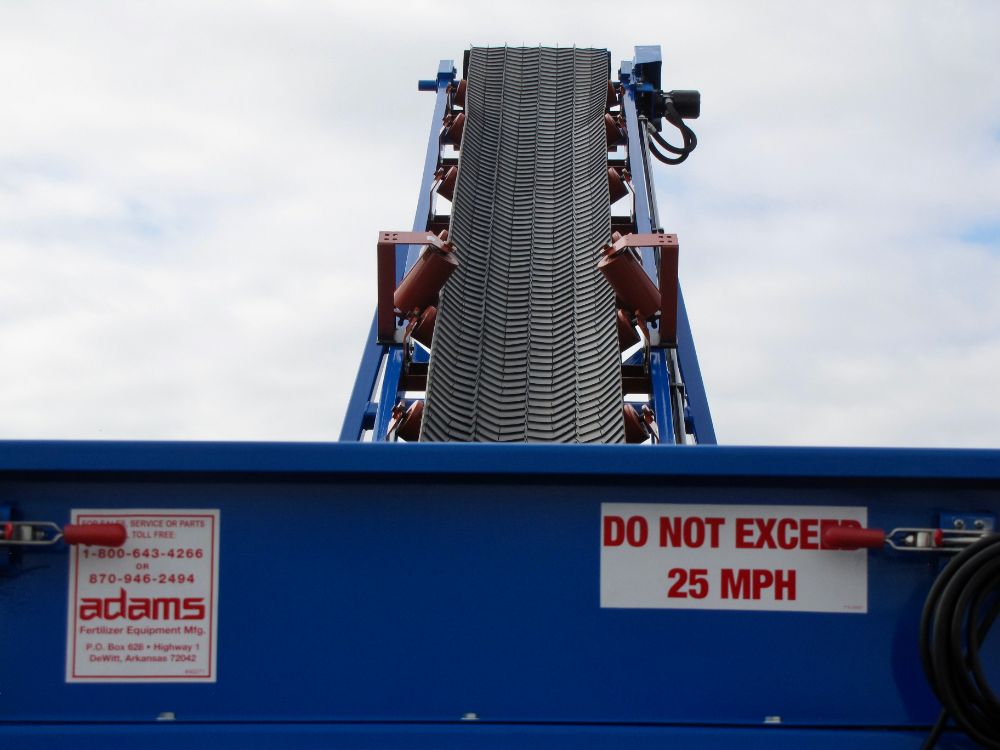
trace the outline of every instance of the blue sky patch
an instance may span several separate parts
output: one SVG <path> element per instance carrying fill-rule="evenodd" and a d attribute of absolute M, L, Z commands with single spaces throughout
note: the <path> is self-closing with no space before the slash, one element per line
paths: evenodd
<path fill-rule="evenodd" d="M 960 239 L 964 242 L 973 244 L 994 245 L 1000 246 L 1000 220 L 996 221 L 977 224 L 967 229 L 960 235 Z"/>

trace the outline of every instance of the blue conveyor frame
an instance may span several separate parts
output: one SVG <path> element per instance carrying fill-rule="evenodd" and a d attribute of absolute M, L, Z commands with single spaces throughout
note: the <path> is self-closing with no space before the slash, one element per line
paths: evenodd
<path fill-rule="evenodd" d="M 673 443 L 682 426 L 700 444 L 716 444 L 716 437 L 683 294 L 678 288 L 678 340 L 676 349 L 655 348 L 651 351 L 649 364 L 651 388 L 650 398 L 658 421 L 662 443 Z M 375 319 L 373 319 L 345 414 L 340 441 L 361 441 L 369 431 L 371 442 L 385 442 L 393 407 L 402 395 L 399 384 L 404 364 L 403 346 L 377 343 Z M 634 197 L 637 232 L 648 233 L 659 227 L 646 139 L 639 132 L 636 93 L 640 87 L 650 85 L 637 80 L 634 71 L 642 70 L 641 65 L 659 68 L 661 58 L 659 46 L 636 47 L 636 59 L 624 64 L 618 79 L 625 91 L 623 108 L 628 128 L 628 158 Z M 428 229 L 435 175 L 441 150 L 440 134 L 448 98 L 448 87 L 456 78 L 453 60 L 440 60 L 436 79 L 418 82 L 421 90 L 434 91 L 436 95 L 413 227 L 414 232 Z M 641 248 L 644 269 L 656 283 L 658 276 L 653 248 Z M 416 260 L 418 247 L 407 246 L 405 262 L 398 264 L 397 282 Z M 684 406 L 671 397 L 672 384 L 679 374 L 687 400 Z M 671 367 L 671 358 L 676 358 L 677 368 Z"/>

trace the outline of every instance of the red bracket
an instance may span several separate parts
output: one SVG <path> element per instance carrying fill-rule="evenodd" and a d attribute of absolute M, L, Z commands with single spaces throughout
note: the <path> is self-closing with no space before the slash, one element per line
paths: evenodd
<path fill-rule="evenodd" d="M 629 313 L 637 312 L 648 319 L 659 312 L 661 345 L 676 345 L 677 329 L 679 244 L 675 234 L 657 233 L 629 234 L 614 239 L 612 244 L 605 247 L 598 267 L 611 284 L 619 298 L 628 308 Z M 654 287 L 638 260 L 628 250 L 643 247 L 654 247 L 660 250 L 658 289 Z"/>
<path fill-rule="evenodd" d="M 397 295 L 396 272 L 397 263 L 396 250 L 397 245 L 424 245 L 432 248 L 437 261 L 430 275 L 436 277 L 430 281 L 431 288 L 424 289 L 427 280 L 421 278 L 421 271 L 428 263 L 420 263 L 429 257 L 425 251 L 400 285 L 407 284 L 413 294 L 408 296 L 420 297 L 418 303 L 427 302 L 422 297 L 436 296 L 444 282 L 458 264 L 453 254 L 451 245 L 446 241 L 447 232 L 442 232 L 443 238 L 430 232 L 396 232 L 384 231 L 379 233 L 377 249 L 378 297 L 377 318 L 377 334 L 379 343 L 395 343 L 397 305 L 395 299 Z M 405 312 L 413 312 L 407 303 Z M 422 308 L 425 304 L 417 304 Z"/>

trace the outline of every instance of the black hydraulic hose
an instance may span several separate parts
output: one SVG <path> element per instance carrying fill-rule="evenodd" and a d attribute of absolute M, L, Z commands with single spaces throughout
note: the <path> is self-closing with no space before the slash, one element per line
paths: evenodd
<path fill-rule="evenodd" d="M 983 538 L 956 555 L 938 576 L 929 593 L 921 616 L 920 645 L 923 667 L 929 683 L 942 705 L 941 715 L 922 746 L 928 750 L 934 746 L 946 726 L 949 716 L 972 739 L 987 748 L 1000 748 L 1000 701 L 988 683 L 981 664 L 979 651 L 1000 611 L 1000 533 Z"/>
<path fill-rule="evenodd" d="M 647 142 L 650 152 L 659 160 L 664 163 L 674 165 L 682 163 L 697 146 L 697 138 L 695 134 L 685 123 L 671 101 L 667 99 L 665 103 L 665 113 L 664 118 L 680 131 L 683 141 L 683 146 L 678 147 L 671 144 L 657 132 L 643 117 L 640 123 L 648 135 Z M 653 142 L 670 153 L 677 154 L 676 158 L 668 156 L 657 149 Z M 654 141 L 649 143 L 649 137 Z"/>
<path fill-rule="evenodd" d="M 684 162 L 689 154 L 689 152 L 684 152 L 680 157 L 670 157 L 658 150 L 652 142 L 648 142 L 648 148 L 650 153 L 663 163 L 670 165 L 676 165 Z"/>
<path fill-rule="evenodd" d="M 671 144 L 664 138 L 651 126 L 647 125 L 647 132 L 660 147 L 671 153 L 679 155 L 684 155 L 693 149 L 687 148 L 688 142 L 685 136 L 685 147 L 676 147 Z M 681 131 L 683 136 L 683 131 Z"/>
<path fill-rule="evenodd" d="M 697 138 L 694 132 L 687 125 L 674 106 L 671 100 L 667 99 L 665 103 L 665 118 L 681 131 L 684 138 L 686 150 L 693 151 L 697 144 Z"/>
<path fill-rule="evenodd" d="M 670 151 L 678 154 L 693 151 L 697 145 L 697 138 L 695 133 L 687 125 L 670 100 L 668 99 L 664 102 L 665 112 L 664 118 L 673 125 L 681 132 L 684 143 L 684 148 L 678 149 L 670 145 L 654 130 L 653 134 L 658 143 Z"/>

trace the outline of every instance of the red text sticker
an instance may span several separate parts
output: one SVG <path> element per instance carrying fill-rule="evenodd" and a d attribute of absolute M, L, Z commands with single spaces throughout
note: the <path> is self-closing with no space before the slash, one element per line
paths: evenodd
<path fill-rule="evenodd" d="M 70 548 L 69 606 L 66 678 L 68 682 L 216 682 L 219 510 L 105 510 L 79 509 L 71 511 L 71 524 L 124 524 L 129 537 L 122 547 L 74 546 Z"/>
<path fill-rule="evenodd" d="M 863 613 L 867 611 L 867 549 L 848 551 L 824 548 L 822 531 L 831 526 L 861 528 L 867 525 L 866 507 L 702 505 L 603 503 L 600 534 L 600 595 L 602 608 L 715 609 Z"/>

